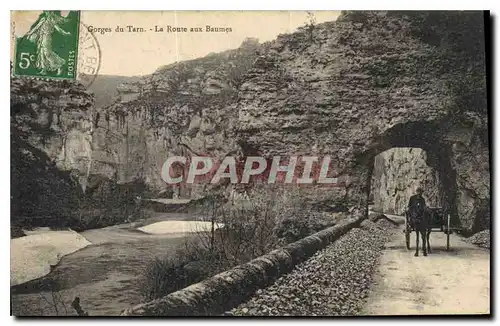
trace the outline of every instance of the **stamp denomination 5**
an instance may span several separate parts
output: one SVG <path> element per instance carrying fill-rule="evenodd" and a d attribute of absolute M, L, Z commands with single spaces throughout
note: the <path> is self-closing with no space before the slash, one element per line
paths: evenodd
<path fill-rule="evenodd" d="M 26 25 L 25 32 L 18 36 L 14 31 L 15 52 L 13 66 L 13 75 L 46 79 L 77 79 L 87 86 L 94 81 L 100 66 L 100 50 L 96 39 L 80 21 L 80 11 L 70 11 L 64 14 L 60 11 L 41 11 L 36 15 L 20 15 L 22 23 Z"/>

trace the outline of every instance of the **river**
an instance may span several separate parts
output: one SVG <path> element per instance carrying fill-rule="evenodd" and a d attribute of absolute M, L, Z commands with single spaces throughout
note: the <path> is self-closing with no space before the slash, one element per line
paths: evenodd
<path fill-rule="evenodd" d="M 125 224 L 100 229 L 88 230 L 81 233 L 92 244 L 78 251 L 63 257 L 50 273 L 44 277 L 21 284 L 11 288 L 12 296 L 12 314 L 16 316 L 39 315 L 76 315 L 70 304 L 76 295 L 80 298 L 81 307 L 92 316 L 108 316 L 119 315 L 122 310 L 141 302 L 140 286 L 139 279 L 141 272 L 148 262 L 156 257 L 162 257 L 173 253 L 178 247 L 183 245 L 189 235 L 184 233 L 166 234 L 147 234 L 137 230 L 137 225 Z M 167 213 L 155 217 L 151 222 L 167 220 L 171 221 L 178 220 L 182 221 L 198 219 L 191 215 L 179 213 Z M 54 292 L 50 288 L 59 290 Z"/>

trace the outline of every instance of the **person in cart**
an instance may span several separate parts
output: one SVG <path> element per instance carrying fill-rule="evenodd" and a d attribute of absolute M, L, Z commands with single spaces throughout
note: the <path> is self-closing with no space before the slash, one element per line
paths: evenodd
<path fill-rule="evenodd" d="M 450 236 L 451 232 L 450 223 L 450 214 L 440 207 L 427 207 L 426 202 L 423 196 L 423 189 L 419 187 L 416 190 L 416 194 L 410 197 L 406 213 L 405 222 L 406 245 L 407 249 L 410 249 L 410 234 L 412 231 L 416 231 L 416 251 L 415 256 L 418 256 L 418 244 L 419 234 L 423 241 L 423 248 L 424 256 L 431 252 L 430 243 L 429 238 L 433 228 L 439 228 L 441 232 L 445 232 L 446 236 L 446 249 L 449 250 L 450 246 Z M 445 215 L 447 219 L 445 221 Z"/>
<path fill-rule="evenodd" d="M 411 219 L 415 219 L 418 216 L 422 216 L 426 211 L 428 214 L 428 224 L 433 225 L 441 225 L 441 231 L 443 231 L 443 227 L 444 222 L 442 214 L 442 210 L 438 208 L 431 208 L 426 206 L 426 202 L 422 195 L 423 193 L 423 189 L 419 187 L 416 191 L 416 194 L 410 197 L 408 207 L 408 211 L 410 214 Z"/>
<path fill-rule="evenodd" d="M 408 210 L 410 219 L 410 223 L 414 226 L 413 223 L 415 220 L 422 217 L 424 213 L 426 208 L 426 204 L 425 200 L 422 195 L 423 193 L 423 189 L 419 187 L 416 190 L 416 194 L 410 197 L 408 205 Z"/>

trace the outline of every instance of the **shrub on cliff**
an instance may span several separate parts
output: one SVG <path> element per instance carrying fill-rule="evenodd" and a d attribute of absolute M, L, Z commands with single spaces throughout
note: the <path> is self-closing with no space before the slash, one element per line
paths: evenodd
<path fill-rule="evenodd" d="M 340 36 L 341 44 L 349 43 L 350 47 L 357 50 L 363 50 L 370 54 L 378 52 L 390 52 L 396 46 L 402 45 L 414 39 L 422 42 L 428 46 L 419 50 L 418 58 L 419 64 L 412 63 L 412 60 L 399 60 L 393 56 L 386 57 L 381 60 L 374 60 L 363 65 L 363 70 L 376 82 L 374 86 L 383 88 L 393 86 L 402 76 L 403 72 L 416 76 L 429 73 L 437 80 L 443 81 L 452 100 L 450 106 L 454 113 L 458 114 L 464 111 L 474 111 L 486 114 L 486 80 L 485 67 L 486 61 L 485 32 L 485 18 L 482 12 L 476 11 L 345 11 L 338 17 L 337 22 L 351 23 L 353 27 L 342 30 Z M 357 30 L 370 37 L 359 43 L 359 37 L 354 37 Z M 392 45 L 388 42 L 397 40 L 396 36 L 400 38 L 399 42 Z M 407 55 L 417 55 L 416 52 Z"/>

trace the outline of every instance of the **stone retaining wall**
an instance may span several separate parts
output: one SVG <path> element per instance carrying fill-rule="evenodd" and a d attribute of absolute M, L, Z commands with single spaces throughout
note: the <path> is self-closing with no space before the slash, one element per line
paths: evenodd
<path fill-rule="evenodd" d="M 347 219 L 336 225 L 278 249 L 244 264 L 235 267 L 229 270 L 216 275 L 201 282 L 190 286 L 159 299 L 130 308 L 122 312 L 122 316 L 195 316 L 218 315 L 236 306 L 252 295 L 257 289 L 266 287 L 271 284 L 280 276 L 292 270 L 294 266 L 304 261 L 346 233 L 351 229 L 358 226 L 363 221 L 364 217 Z"/>

